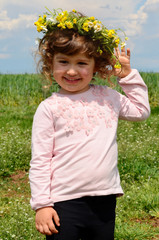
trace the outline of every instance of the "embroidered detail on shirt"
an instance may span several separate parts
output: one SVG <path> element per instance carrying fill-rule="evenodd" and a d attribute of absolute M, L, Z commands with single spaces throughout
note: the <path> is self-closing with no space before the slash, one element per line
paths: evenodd
<path fill-rule="evenodd" d="M 73 131 L 79 131 L 84 130 L 87 136 L 92 133 L 94 128 L 99 125 L 99 121 L 104 120 L 106 128 L 112 128 L 112 121 L 117 121 L 118 115 L 115 109 L 113 104 L 108 97 L 107 88 L 100 86 L 91 86 L 91 92 L 94 97 L 90 101 L 90 97 L 84 96 L 77 100 L 73 98 L 65 96 L 61 96 L 57 94 L 53 94 L 47 101 L 52 107 L 53 115 L 56 123 L 60 117 L 63 119 L 64 129 L 67 135 L 73 133 Z"/>

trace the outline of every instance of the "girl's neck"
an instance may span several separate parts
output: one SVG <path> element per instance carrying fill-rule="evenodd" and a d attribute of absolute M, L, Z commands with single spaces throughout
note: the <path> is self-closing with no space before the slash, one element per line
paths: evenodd
<path fill-rule="evenodd" d="M 61 88 L 58 93 L 62 95 L 75 95 L 84 93 L 88 91 L 89 91 L 89 90 L 91 86 L 92 85 L 88 85 L 88 88 L 87 89 L 75 92 L 70 92 L 72 91 L 68 92 L 70 91 L 64 91 L 66 90 Z"/>

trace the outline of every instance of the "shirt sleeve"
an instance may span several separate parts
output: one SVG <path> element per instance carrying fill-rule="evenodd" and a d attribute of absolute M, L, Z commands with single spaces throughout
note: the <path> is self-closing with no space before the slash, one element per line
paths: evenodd
<path fill-rule="evenodd" d="M 54 131 L 52 115 L 48 104 L 48 107 L 44 100 L 39 106 L 34 116 L 33 124 L 32 129 L 32 158 L 30 164 L 29 178 L 30 182 L 31 192 L 31 198 L 30 202 L 32 209 L 36 210 L 36 209 L 48 206 L 53 206 L 53 202 L 50 196 L 50 189 L 51 181 L 50 183 L 51 175 L 51 161 L 53 156 L 54 142 Z"/>
<path fill-rule="evenodd" d="M 119 119 L 121 119 L 131 121 L 141 121 L 147 119 L 150 114 L 150 109 L 148 97 L 148 91 L 147 87 L 139 73 L 136 69 L 133 69 L 129 75 L 127 77 L 119 79 L 118 80 L 119 85 L 121 86 L 123 91 L 125 92 L 126 96 L 122 95 L 120 101 L 121 103 L 119 115 Z"/>

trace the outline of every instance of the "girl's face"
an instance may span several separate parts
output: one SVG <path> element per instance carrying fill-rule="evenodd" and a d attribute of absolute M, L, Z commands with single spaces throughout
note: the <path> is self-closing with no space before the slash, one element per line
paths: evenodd
<path fill-rule="evenodd" d="M 85 54 L 81 53 L 79 53 L 75 55 L 71 55 L 71 56 L 60 53 L 58 53 L 54 55 L 53 60 L 53 75 L 57 83 L 61 86 L 60 93 L 65 94 L 72 94 L 84 92 L 88 90 L 89 88 L 89 84 L 92 79 L 94 71 L 95 65 L 95 63 L 94 58 L 88 58 Z"/>

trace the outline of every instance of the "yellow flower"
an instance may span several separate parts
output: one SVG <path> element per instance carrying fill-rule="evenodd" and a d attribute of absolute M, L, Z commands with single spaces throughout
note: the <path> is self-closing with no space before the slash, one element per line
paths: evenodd
<path fill-rule="evenodd" d="M 115 40 L 116 45 L 118 46 L 120 41 L 120 39 L 119 38 Z"/>
<path fill-rule="evenodd" d="M 60 13 L 56 18 L 57 21 L 61 21 L 62 17 Z"/>
<path fill-rule="evenodd" d="M 95 17 L 93 16 L 88 19 L 92 20 L 95 20 Z"/>
<path fill-rule="evenodd" d="M 83 28 L 87 33 L 89 30 L 89 26 L 88 22 L 86 22 L 83 24 Z"/>
<path fill-rule="evenodd" d="M 95 26 L 97 24 L 97 20 L 96 19 L 93 23 Z"/>
<path fill-rule="evenodd" d="M 115 33 L 116 32 L 112 29 L 113 30 L 109 30 L 108 33 L 108 37 L 112 38 Z"/>
<path fill-rule="evenodd" d="M 87 27 L 83 27 L 83 28 L 87 33 L 89 30 L 89 28 Z"/>
<path fill-rule="evenodd" d="M 61 15 L 68 16 L 68 12 L 67 11 L 63 11 L 62 13 L 63 14 Z"/>
<path fill-rule="evenodd" d="M 66 28 L 65 25 L 65 23 L 64 25 L 61 21 L 57 26 L 60 28 L 65 29 Z"/>
<path fill-rule="evenodd" d="M 70 29 L 73 28 L 73 25 L 71 21 L 67 21 L 69 22 L 65 22 L 65 25 L 68 26 L 66 27 Z"/>
<path fill-rule="evenodd" d="M 76 13 L 76 10 L 74 9 L 73 8 L 72 12 Z"/>
<path fill-rule="evenodd" d="M 38 21 L 33 23 L 35 24 L 33 25 L 37 26 L 38 25 Z"/>
<path fill-rule="evenodd" d="M 40 32 L 43 30 L 44 30 L 44 28 L 46 25 L 46 15 L 44 15 L 43 18 L 40 16 L 37 22 L 33 23 L 37 26 L 37 31 Z"/>
<path fill-rule="evenodd" d="M 38 21 L 34 23 L 36 26 L 40 24 L 42 24 L 43 19 L 41 18 L 43 17 L 39 17 Z"/>
<path fill-rule="evenodd" d="M 66 21 L 68 14 L 68 12 L 66 11 L 63 12 L 58 14 L 58 16 L 56 18 L 57 21 L 61 22 L 62 21 Z"/>
<path fill-rule="evenodd" d="M 104 29 L 104 32 L 108 34 L 109 30 L 108 29 Z"/>
<path fill-rule="evenodd" d="M 65 22 L 67 19 L 67 17 L 65 15 L 63 18 L 62 16 L 61 22 Z"/>
<path fill-rule="evenodd" d="M 44 29 L 39 25 L 37 25 L 37 31 L 40 32 Z"/>
<path fill-rule="evenodd" d="M 88 21 L 83 24 L 84 27 L 88 27 Z"/>
<path fill-rule="evenodd" d="M 78 23 L 77 22 L 76 18 L 74 18 L 73 21 L 74 24 Z"/>
<path fill-rule="evenodd" d="M 114 68 L 119 69 L 121 68 L 121 65 L 122 64 L 118 63 L 114 65 Z"/>

